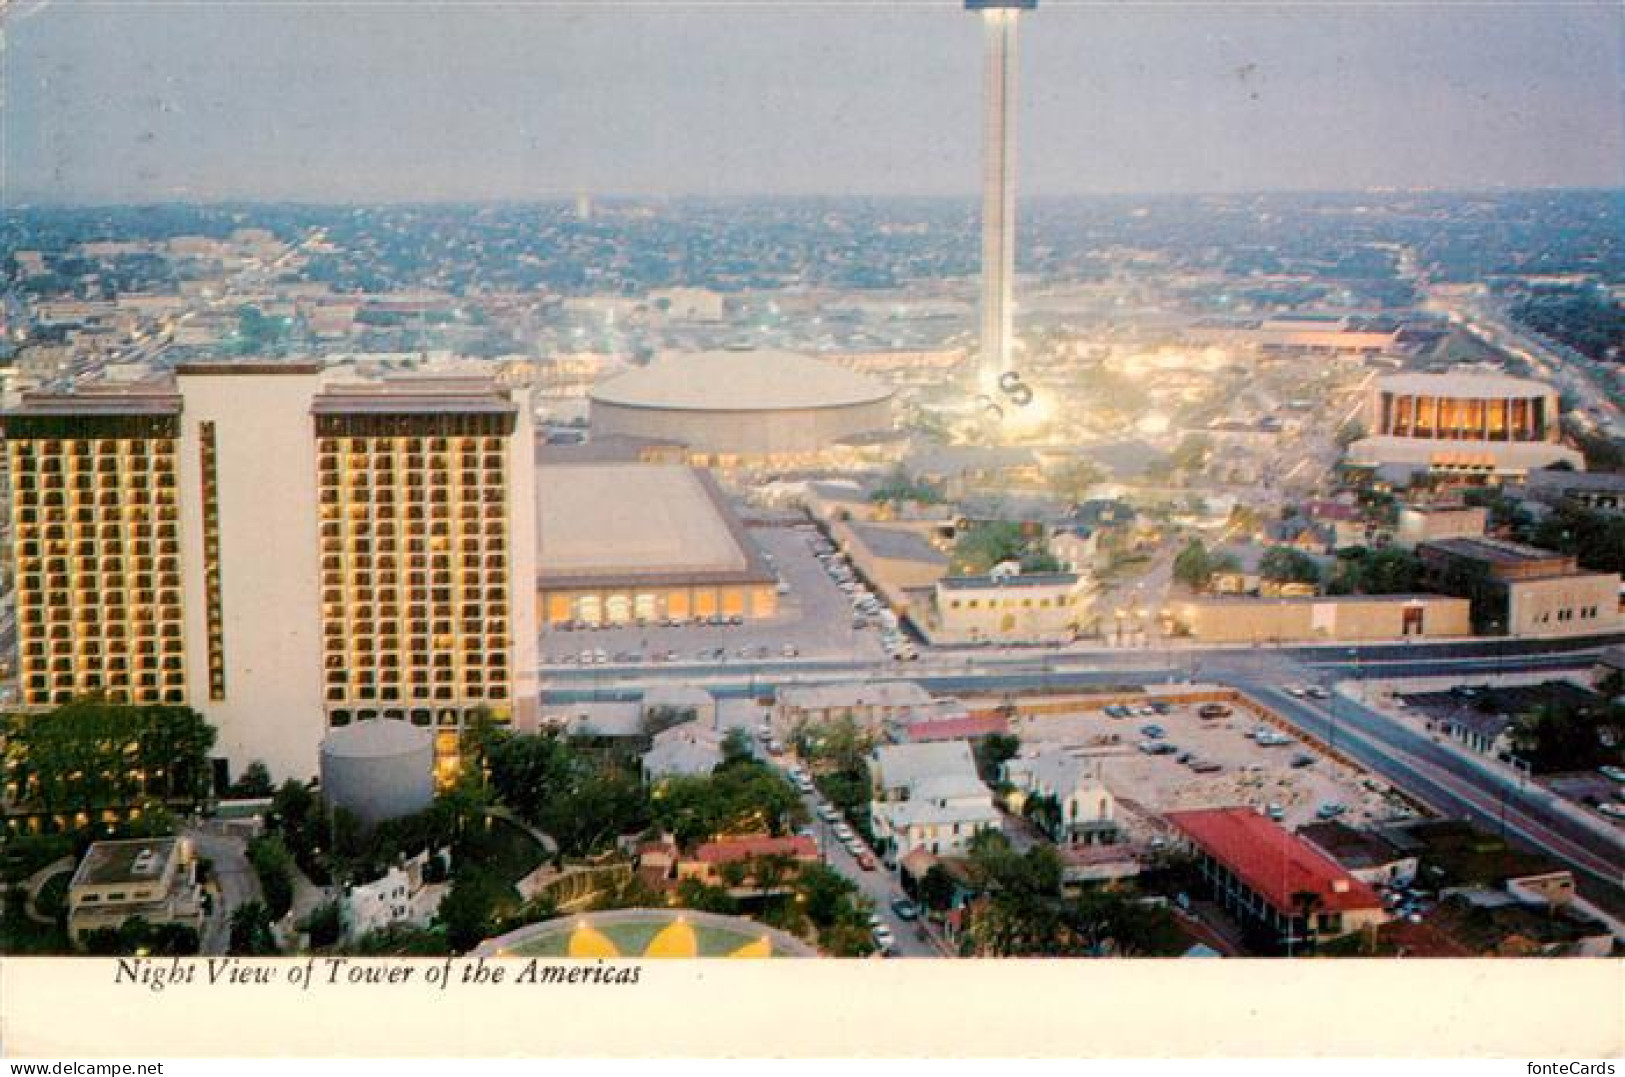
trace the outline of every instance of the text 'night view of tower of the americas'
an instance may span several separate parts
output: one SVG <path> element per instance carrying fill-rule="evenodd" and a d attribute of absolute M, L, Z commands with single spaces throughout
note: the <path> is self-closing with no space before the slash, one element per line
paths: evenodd
<path fill-rule="evenodd" d="M 982 271 L 980 384 L 990 390 L 1011 367 L 1015 223 L 1014 134 L 1017 67 L 1018 23 L 1021 12 L 1036 9 L 1037 0 L 966 0 L 966 9 L 980 14 L 984 22 L 985 54 L 982 239 Z"/>

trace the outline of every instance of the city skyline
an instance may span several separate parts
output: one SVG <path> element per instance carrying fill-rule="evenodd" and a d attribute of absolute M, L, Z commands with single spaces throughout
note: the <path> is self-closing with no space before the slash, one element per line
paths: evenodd
<path fill-rule="evenodd" d="M 59 1 L 7 24 L 3 194 L 7 203 L 278 200 L 318 202 L 519 201 L 575 196 L 972 196 L 979 178 L 977 26 L 950 5 L 822 5 L 611 8 L 405 5 L 339 7 L 317 23 L 277 4 L 145 5 L 138 11 Z M 1613 187 L 1625 182 L 1618 12 L 1609 5 L 1279 8 L 1154 3 L 1116 8 L 1058 3 L 1025 45 L 1021 113 L 1023 193 L 1034 197 L 1295 190 Z"/>

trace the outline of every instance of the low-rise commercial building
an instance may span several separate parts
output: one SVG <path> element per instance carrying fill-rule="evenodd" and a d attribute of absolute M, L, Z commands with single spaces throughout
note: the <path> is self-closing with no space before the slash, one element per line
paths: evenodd
<path fill-rule="evenodd" d="M 1239 921 L 1255 945 L 1271 951 L 1308 949 L 1318 941 L 1337 938 L 1386 920 L 1380 896 L 1368 885 L 1308 844 L 1249 807 L 1173 812 L 1166 817 L 1195 855 L 1200 873 L 1216 900 Z"/>
<path fill-rule="evenodd" d="M 1487 510 L 1483 507 L 1459 505 L 1416 505 L 1402 507 L 1393 537 L 1393 544 L 1406 549 L 1412 549 L 1423 543 L 1455 538 L 1476 538 L 1485 535 L 1487 523 Z"/>
<path fill-rule="evenodd" d="M 1459 538 L 1421 544 L 1416 549 L 1428 578 L 1428 585 L 1439 591 L 1472 599 L 1474 625 L 1481 632 L 1519 637 L 1544 637 L 1599 634 L 1616 630 L 1621 623 L 1620 602 L 1621 579 L 1617 573 L 1598 573 L 1581 569 L 1575 556 L 1510 542 L 1486 538 Z"/>
<path fill-rule="evenodd" d="M 777 580 L 709 474 L 681 465 L 610 462 L 539 466 L 538 470 L 537 616 L 544 628 L 566 624 L 622 624 L 717 617 L 770 618 L 778 612 Z"/>
<path fill-rule="evenodd" d="M 1088 621 L 1092 606 L 1092 594 L 1086 578 L 1075 573 L 1011 573 L 946 577 L 937 582 L 932 636 L 943 641 L 1032 641 L 1061 640 L 1073 637 Z"/>
<path fill-rule="evenodd" d="M 191 843 L 183 837 L 97 842 L 90 846 L 71 879 L 68 892 L 68 934 L 76 944 L 86 933 L 103 928 L 117 929 L 136 916 L 153 926 L 173 924 L 201 931 L 203 918 L 202 891 L 196 876 L 196 860 Z"/>
<path fill-rule="evenodd" d="M 786 687 L 779 690 L 773 711 L 772 724 L 776 732 L 785 735 L 807 726 L 823 724 L 842 718 L 850 718 L 860 726 L 876 733 L 881 733 L 890 722 L 906 724 L 934 713 L 935 698 L 920 685 L 911 681 L 879 681 Z"/>
<path fill-rule="evenodd" d="M 1264 598 L 1245 597 L 1198 599 L 1178 604 L 1171 611 L 1177 629 L 1200 641 L 1215 643 L 1265 643 L 1307 641 L 1358 641 L 1464 637 L 1471 635 L 1470 603 L 1464 598 L 1427 594 L 1380 596 L 1319 596 Z"/>

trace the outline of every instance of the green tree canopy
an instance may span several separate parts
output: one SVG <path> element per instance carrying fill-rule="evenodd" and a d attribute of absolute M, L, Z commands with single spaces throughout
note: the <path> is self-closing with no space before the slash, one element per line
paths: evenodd
<path fill-rule="evenodd" d="M 1318 584 L 1321 577 L 1319 564 L 1309 555 L 1290 547 L 1276 546 L 1266 550 L 1260 560 L 1259 571 L 1261 578 L 1280 583 L 1297 583 Z"/>
<path fill-rule="evenodd" d="M 5 765 L 18 790 L 11 808 L 71 816 L 80 811 L 93 818 L 105 810 L 126 810 L 151 799 L 193 806 L 209 794 L 212 778 L 210 757 L 217 731 L 189 707 L 162 705 L 130 706 L 85 699 L 41 714 L 11 714 L 4 719 Z"/>

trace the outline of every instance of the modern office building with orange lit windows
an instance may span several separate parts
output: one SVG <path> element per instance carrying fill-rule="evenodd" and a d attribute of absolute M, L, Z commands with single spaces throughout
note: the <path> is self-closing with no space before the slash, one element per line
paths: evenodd
<path fill-rule="evenodd" d="M 328 728 L 368 720 L 400 720 L 435 731 L 438 767 L 454 768 L 459 733 L 479 711 L 510 721 L 535 704 L 535 502 L 532 422 L 523 394 L 482 377 L 413 374 L 366 381 L 305 362 L 222 362 L 25 397 L 3 420 L 11 472 L 17 590 L 20 701 L 40 710 L 94 693 L 116 702 L 189 704 L 220 730 L 217 751 L 232 771 L 262 759 L 278 780 L 316 775 L 319 745 Z"/>
<path fill-rule="evenodd" d="M 1373 384 L 1367 402 L 1366 426 L 1370 435 L 1349 445 L 1349 463 L 1356 465 L 1468 476 L 1519 477 L 1530 471 L 1565 464 L 1583 471 L 1583 455 L 1561 444 L 1559 394 L 1539 382 L 1502 376 L 1442 374 L 1406 374 L 1380 379 Z"/>

